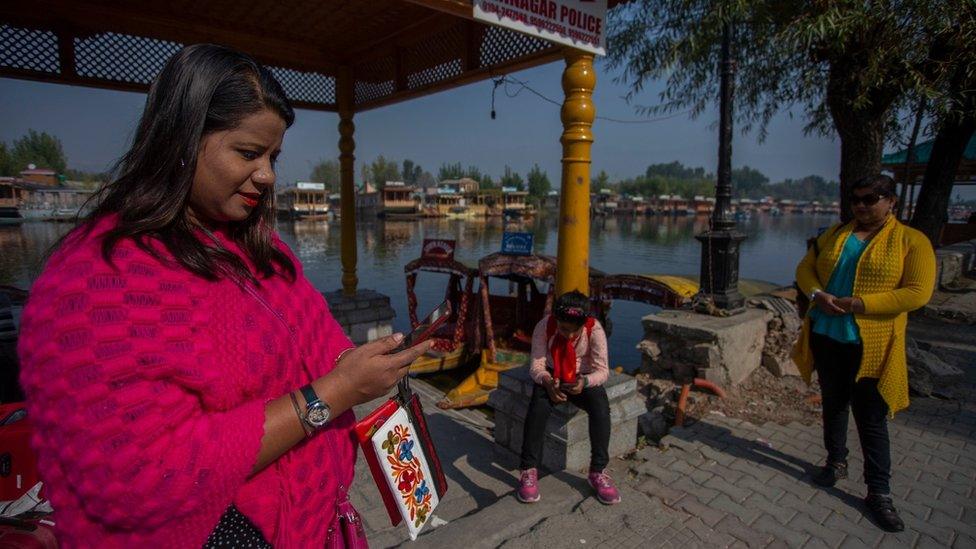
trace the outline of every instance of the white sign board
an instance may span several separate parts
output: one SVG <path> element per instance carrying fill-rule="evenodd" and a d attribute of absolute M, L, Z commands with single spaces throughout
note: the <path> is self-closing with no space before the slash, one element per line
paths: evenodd
<path fill-rule="evenodd" d="M 300 190 L 314 190 L 325 191 L 325 183 L 305 182 L 297 182 L 297 188 Z"/>
<path fill-rule="evenodd" d="M 599 55 L 606 55 L 606 26 L 607 0 L 474 0 L 474 18 L 487 23 L 508 28 Z"/>

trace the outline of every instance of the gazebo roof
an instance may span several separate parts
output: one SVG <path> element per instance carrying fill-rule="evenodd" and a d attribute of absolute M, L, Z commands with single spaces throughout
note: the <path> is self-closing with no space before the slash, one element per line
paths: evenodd
<path fill-rule="evenodd" d="M 965 149 L 956 174 L 957 184 L 976 182 L 976 134 L 969 141 Z M 922 177 L 931 156 L 934 140 L 929 140 L 916 145 L 914 152 L 915 159 L 911 167 L 911 181 Z M 907 148 L 902 150 L 884 155 L 881 163 L 883 168 L 893 172 L 895 180 L 900 182 L 904 179 L 907 156 Z"/>
<path fill-rule="evenodd" d="M 223 44 L 249 53 L 274 72 L 297 107 L 337 111 L 337 77 L 347 70 L 352 82 L 354 110 L 362 111 L 560 59 L 563 46 L 514 31 L 473 21 L 471 0 L 285 0 L 236 3 L 223 0 L 157 0 L 150 2 L 130 2 L 122 0 L 39 0 L 0 3 L 0 76 L 144 92 L 167 59 L 185 44 L 208 42 Z M 623 2 L 610 0 L 610 7 Z"/>
<path fill-rule="evenodd" d="M 914 153 L 916 163 L 927 164 L 930 158 L 934 140 L 930 140 L 916 145 Z M 882 157 L 882 164 L 886 166 L 904 164 L 907 158 L 907 148 L 893 153 L 887 154 Z M 976 135 L 973 135 L 969 141 L 963 155 L 964 160 L 976 161 Z"/>

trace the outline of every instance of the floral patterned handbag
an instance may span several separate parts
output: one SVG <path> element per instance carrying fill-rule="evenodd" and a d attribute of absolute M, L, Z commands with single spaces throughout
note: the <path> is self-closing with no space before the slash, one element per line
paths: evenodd
<path fill-rule="evenodd" d="M 409 377 L 404 377 L 398 385 L 398 393 L 365 418 L 357 423 L 355 430 L 364 454 L 390 517 L 392 525 L 396 526 L 403 520 L 406 524 L 411 540 L 415 540 L 446 493 L 447 485 L 426 421 L 418 396 L 412 392 L 409 386 Z"/>

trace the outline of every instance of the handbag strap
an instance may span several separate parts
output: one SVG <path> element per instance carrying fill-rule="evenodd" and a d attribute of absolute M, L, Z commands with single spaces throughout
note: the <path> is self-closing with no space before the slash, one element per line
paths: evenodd
<path fill-rule="evenodd" d="M 397 384 L 397 394 L 395 398 L 399 401 L 400 404 L 406 407 L 413 395 L 413 392 L 410 386 L 410 378 L 409 373 L 399 380 Z"/>

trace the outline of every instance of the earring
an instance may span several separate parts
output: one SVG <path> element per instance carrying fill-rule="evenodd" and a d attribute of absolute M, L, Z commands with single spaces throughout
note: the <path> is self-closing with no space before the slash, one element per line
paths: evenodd
<path fill-rule="evenodd" d="M 181 167 L 185 167 L 185 162 L 181 157 L 180 161 L 180 165 Z"/>

